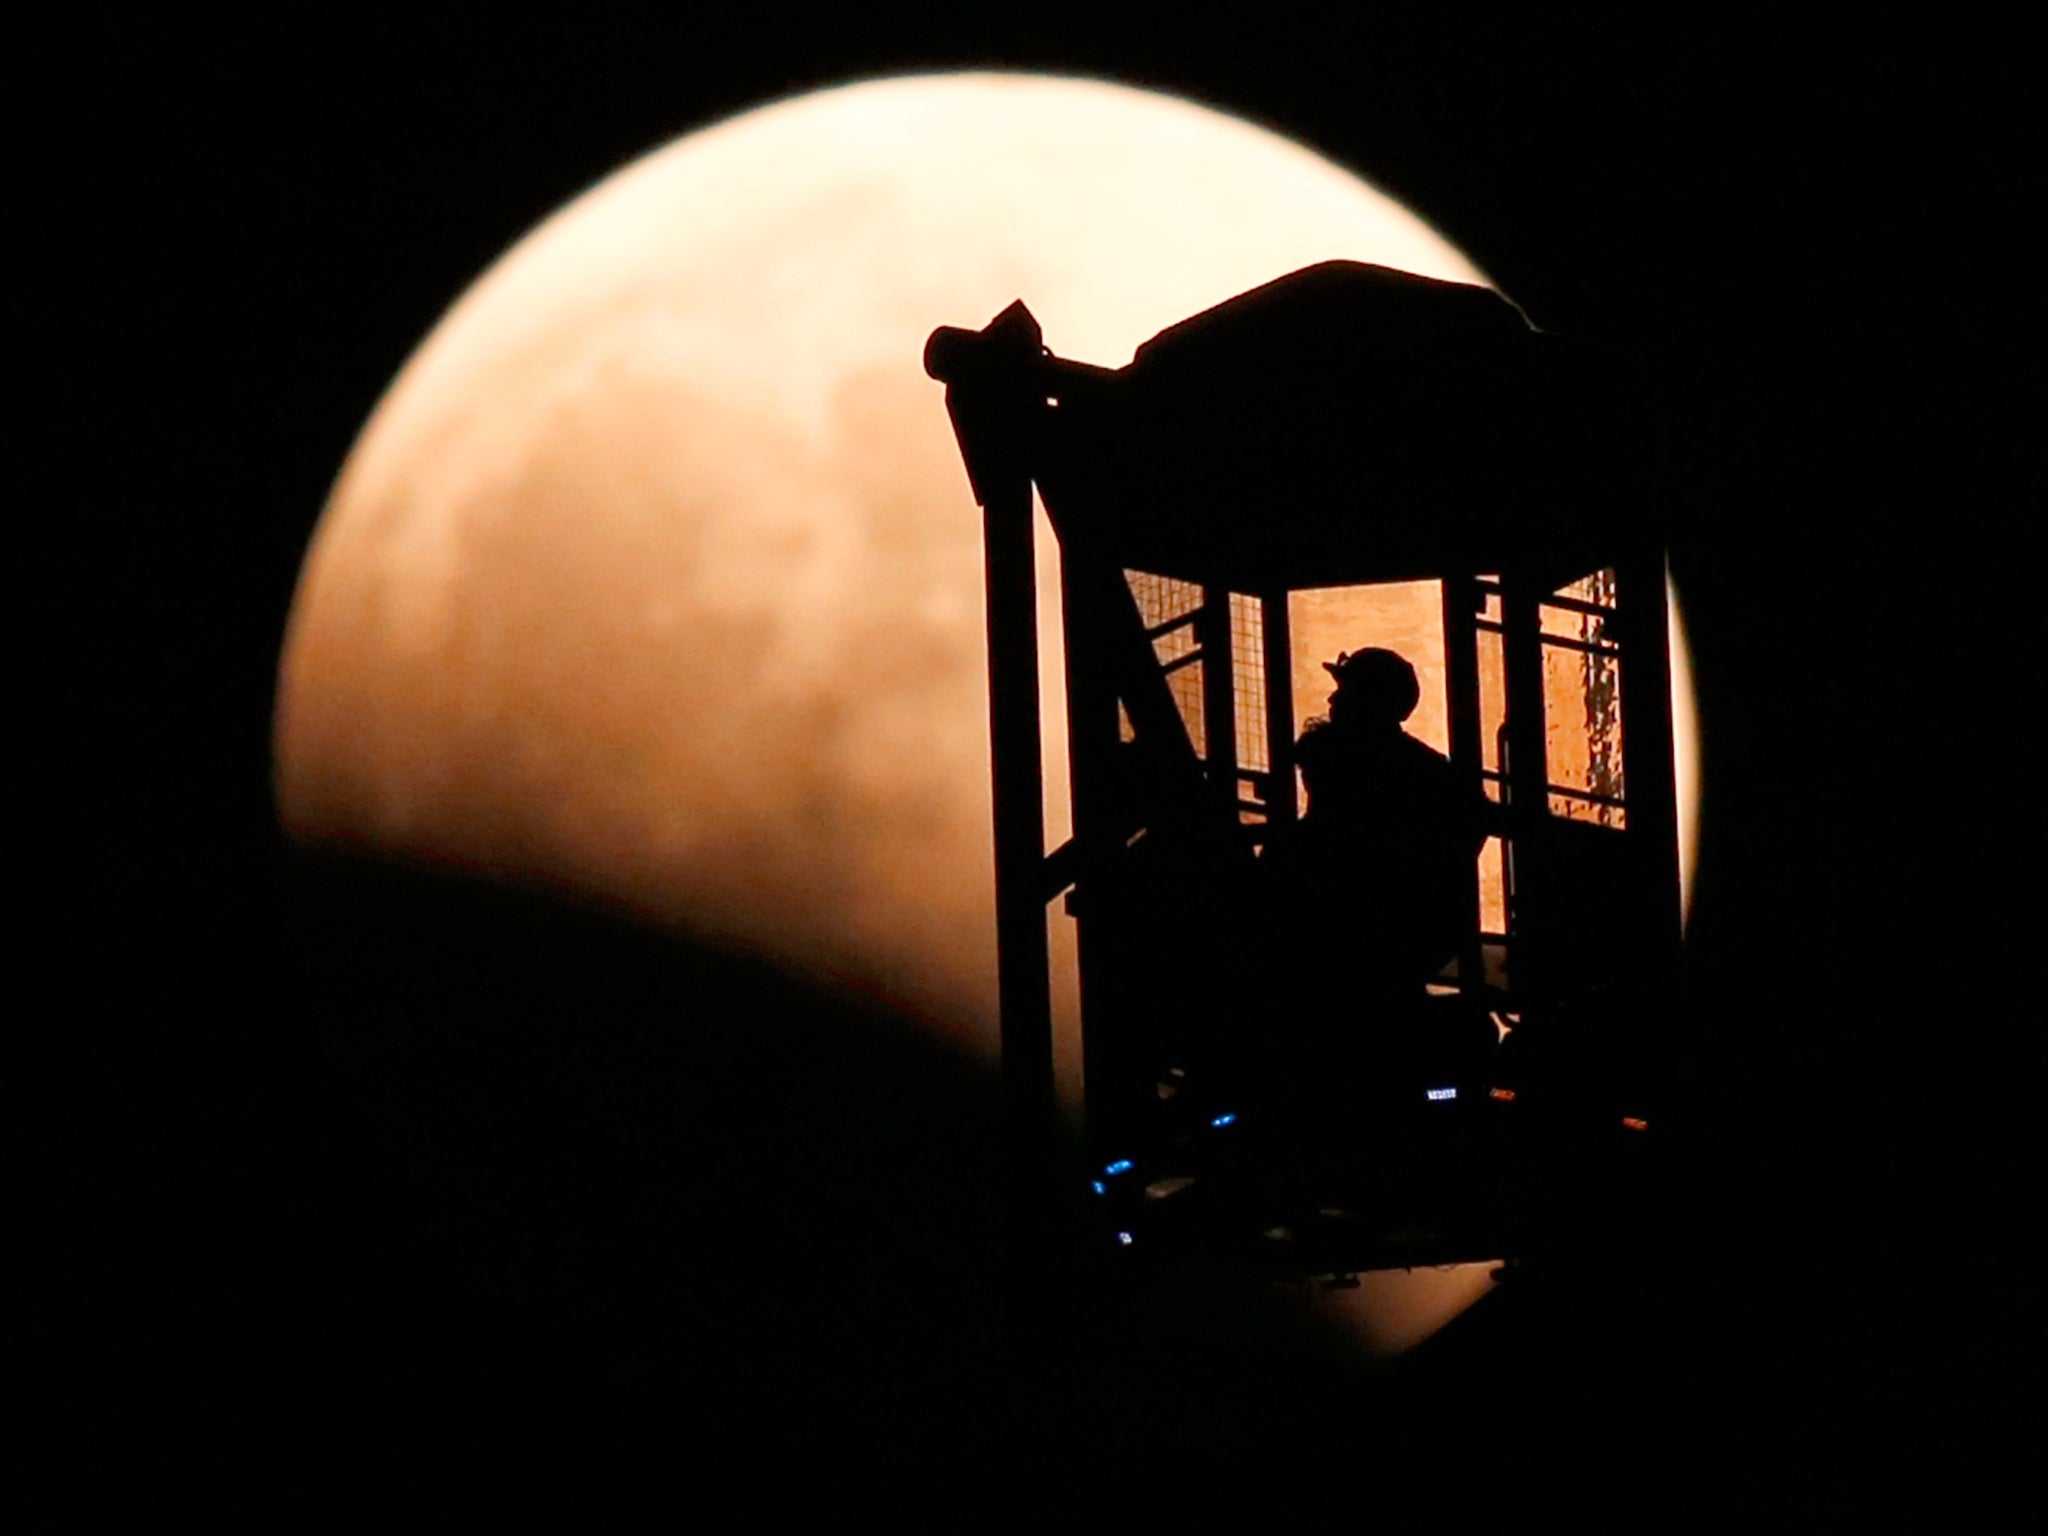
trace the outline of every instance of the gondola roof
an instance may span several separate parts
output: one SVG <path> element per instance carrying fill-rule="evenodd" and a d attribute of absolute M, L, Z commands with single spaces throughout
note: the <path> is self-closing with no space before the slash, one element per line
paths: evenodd
<path fill-rule="evenodd" d="M 1563 577 L 1611 560 L 1617 543 L 1655 536 L 1640 414 L 1610 362 L 1574 342 L 1533 330 L 1516 308 L 1494 291 L 1350 261 L 1329 261 L 1286 275 L 1163 330 L 1114 371 L 1048 355 L 1028 312 L 1015 305 L 982 332 L 935 332 L 926 367 L 958 391 L 1030 406 L 1022 449 L 1061 538 L 1123 565 L 1251 591 L 1417 578 L 1453 571 L 1525 571 Z"/>

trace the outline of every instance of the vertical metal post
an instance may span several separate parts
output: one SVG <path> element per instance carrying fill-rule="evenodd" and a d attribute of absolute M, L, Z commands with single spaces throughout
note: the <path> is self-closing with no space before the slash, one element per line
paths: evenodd
<path fill-rule="evenodd" d="M 924 360 L 926 374 L 947 384 L 946 401 L 971 485 L 984 513 L 984 561 L 1001 1066 L 1012 1234 L 1010 1273 L 1014 1299 L 1028 1304 L 1040 1285 L 1055 1166 L 1056 1115 L 1050 997 L 1032 483 L 1028 449 L 1045 393 L 1036 372 L 1044 353 L 1038 323 L 1019 300 L 976 333 L 941 326 L 927 339 Z"/>
<path fill-rule="evenodd" d="M 1201 605 L 1197 611 L 1194 625 L 1201 656 L 1204 736 L 1204 748 L 1210 792 L 1228 826 L 1238 824 L 1239 775 L 1235 731 L 1234 661 L 1229 592 L 1225 585 L 1205 580 Z"/>
<path fill-rule="evenodd" d="M 1294 768 L 1294 705 L 1292 689 L 1292 651 L 1288 591 L 1283 588 L 1261 595 L 1263 655 L 1266 690 L 1267 758 L 1270 776 L 1268 803 L 1269 824 L 1280 827 L 1297 819 L 1297 797 Z"/>
<path fill-rule="evenodd" d="M 1009 1151 L 1025 1218 L 1043 1198 L 1056 1119 L 1044 876 L 1044 828 L 1032 486 L 1021 466 L 988 485 L 984 507 L 985 581 L 1002 1072 Z"/>
<path fill-rule="evenodd" d="M 1442 624 L 1445 650 L 1450 758 L 1464 795 L 1475 802 L 1483 797 L 1479 669 L 1476 622 L 1480 595 L 1477 583 L 1469 574 L 1447 575 L 1442 582 Z M 1475 860 L 1468 870 L 1467 914 L 1471 922 L 1458 951 L 1459 987 L 1469 995 L 1484 984 L 1478 864 Z"/>

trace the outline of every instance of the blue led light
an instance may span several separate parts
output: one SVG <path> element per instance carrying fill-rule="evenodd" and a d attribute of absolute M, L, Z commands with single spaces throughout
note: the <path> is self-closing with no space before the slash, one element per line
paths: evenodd
<path fill-rule="evenodd" d="M 1119 1159 L 1106 1166 L 1105 1171 L 1107 1175 L 1113 1176 L 1129 1171 L 1135 1166 L 1131 1159 Z"/>
<path fill-rule="evenodd" d="M 1210 1123 L 1212 1127 L 1217 1128 L 1225 1127 L 1235 1123 L 1238 1117 L 1234 1112 L 1226 1112 L 1213 1118 Z"/>
<path fill-rule="evenodd" d="M 1133 1244 L 1134 1240 L 1133 1234 L 1127 1231 L 1121 1231 L 1117 1233 L 1117 1237 L 1119 1244 L 1127 1246 Z"/>
<path fill-rule="evenodd" d="M 1091 1184 L 1094 1193 L 1098 1195 L 1105 1195 L 1107 1190 L 1106 1184 L 1100 1180 L 1094 1180 Z"/>
<path fill-rule="evenodd" d="M 1457 1087 L 1427 1088 L 1426 1097 L 1431 1101 L 1447 1101 L 1456 1099 L 1458 1092 Z"/>

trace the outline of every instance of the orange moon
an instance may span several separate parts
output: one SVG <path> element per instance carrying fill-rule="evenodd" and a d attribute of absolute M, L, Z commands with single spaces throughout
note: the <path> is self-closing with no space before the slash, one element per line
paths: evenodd
<path fill-rule="evenodd" d="M 1397 202 L 1298 144 L 1189 102 L 1093 81 L 968 73 L 871 81 L 771 105 L 681 138 L 608 177 L 520 240 L 461 297 L 408 361 L 362 431 L 325 508 L 299 582 L 282 659 L 274 733 L 281 816 L 295 837 L 562 884 L 897 1001 L 964 1046 L 993 1053 L 996 1015 L 979 524 L 938 390 L 920 370 L 923 339 L 937 323 L 976 325 L 1023 296 L 1060 354 L 1116 366 L 1163 326 L 1288 270 L 1343 256 L 1469 282 L 1485 280 L 1460 253 Z M 1454 1310 L 1485 1282 L 1460 1274 Z"/>

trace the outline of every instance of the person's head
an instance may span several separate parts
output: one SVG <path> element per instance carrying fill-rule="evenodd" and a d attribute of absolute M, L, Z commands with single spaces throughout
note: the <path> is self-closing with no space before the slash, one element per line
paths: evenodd
<path fill-rule="evenodd" d="M 1407 660 L 1392 650 L 1372 648 L 1340 653 L 1336 661 L 1322 663 L 1337 684 L 1329 699 L 1331 720 L 1347 719 L 1363 725 L 1397 726 L 1413 712 L 1420 699 L 1420 686 L 1414 669 Z"/>

